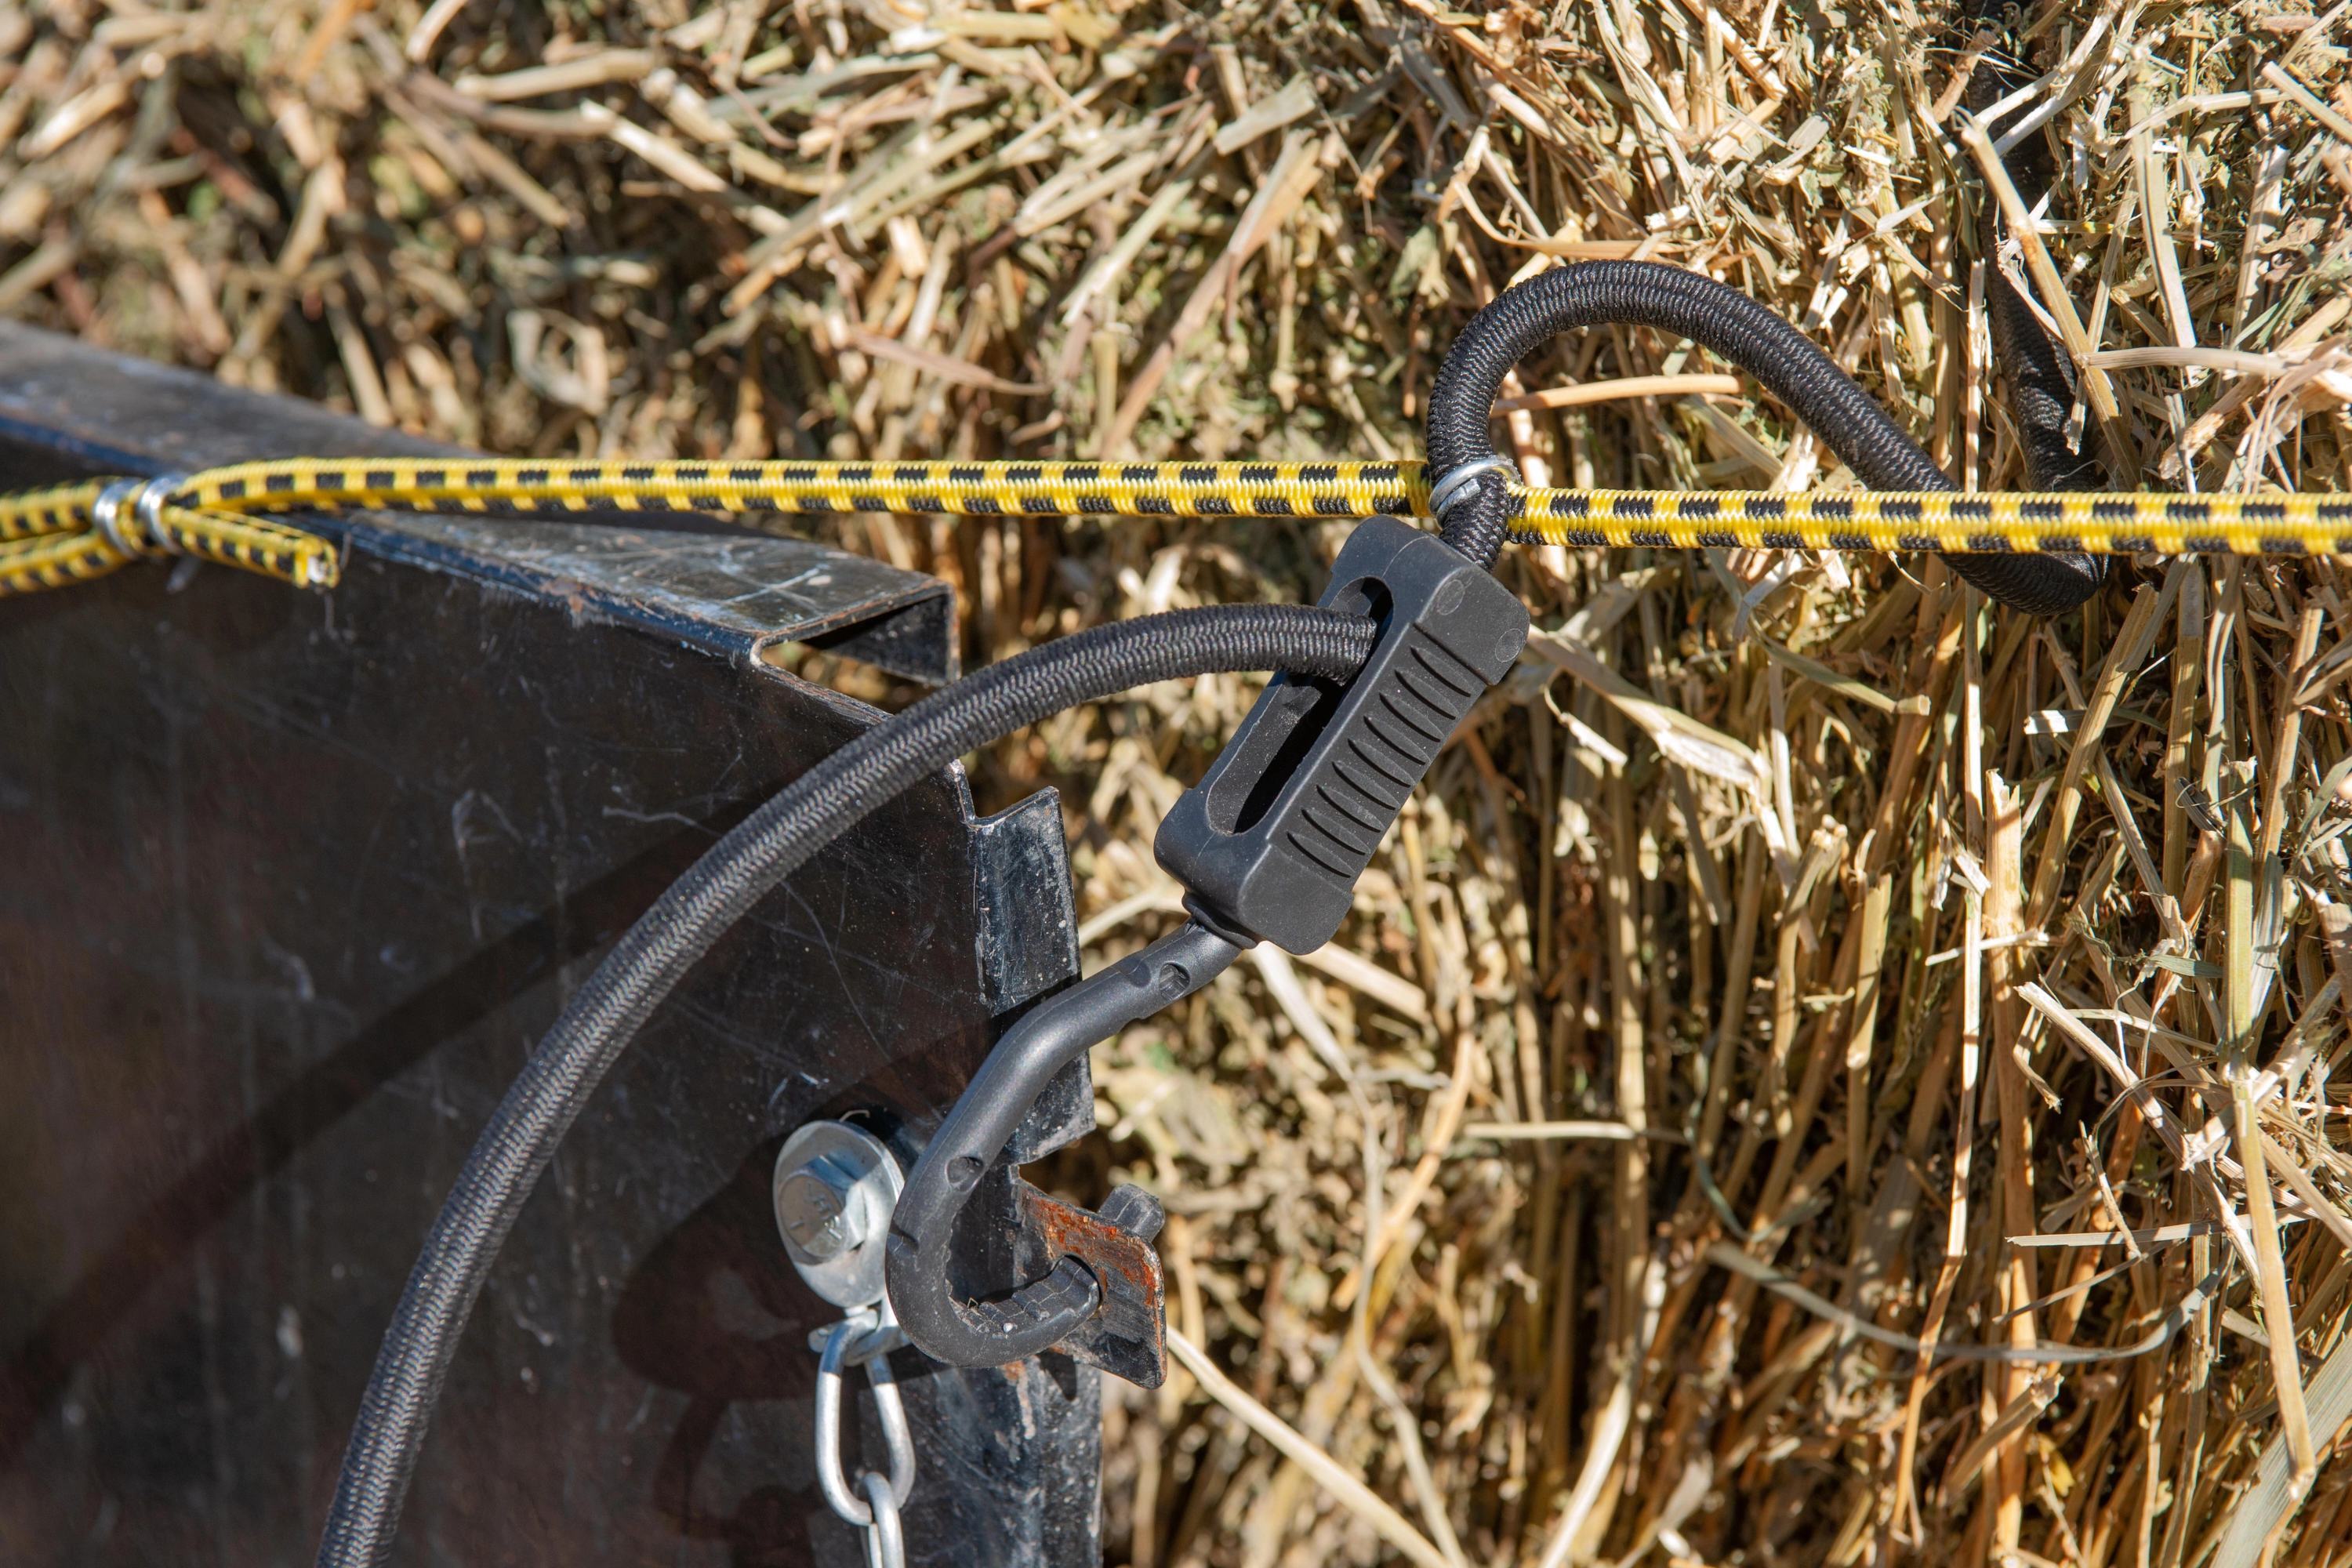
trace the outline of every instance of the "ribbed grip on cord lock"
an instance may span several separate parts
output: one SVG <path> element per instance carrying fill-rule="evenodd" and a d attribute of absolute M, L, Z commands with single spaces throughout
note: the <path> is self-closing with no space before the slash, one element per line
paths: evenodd
<path fill-rule="evenodd" d="M 1481 566 L 1433 535 L 1391 518 L 1374 517 L 1360 524 L 1339 553 L 1322 606 L 1371 616 L 1381 628 L 1370 657 L 1347 685 L 1281 676 L 1270 684 L 1200 784 L 1184 794 L 1162 823 L 1154 846 L 1158 861 L 1191 891 L 1186 905 L 1200 921 L 1244 943 L 1263 939 L 1303 955 L 1330 940 L 1352 905 L 1354 883 L 1410 795 L 1472 705 L 1510 669 L 1526 640 L 1529 616 L 1518 599 Z"/>

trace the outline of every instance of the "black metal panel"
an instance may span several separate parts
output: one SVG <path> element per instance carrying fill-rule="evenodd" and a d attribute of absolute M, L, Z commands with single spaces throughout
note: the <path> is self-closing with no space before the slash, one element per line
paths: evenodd
<path fill-rule="evenodd" d="M 343 585 L 327 596 L 208 566 L 175 594 L 159 567 L 0 605 L 0 1561 L 287 1564 L 308 1560 L 366 1372 L 420 1237 L 507 1080 L 603 947 L 730 822 L 877 715 L 744 655 L 810 624 L 777 589 L 789 542 L 480 521 L 374 515 L 352 524 Z M 856 1563 L 858 1538 L 824 1509 L 810 1464 L 813 1330 L 835 1315 L 798 1282 L 775 1234 L 767 1182 L 781 1137 L 811 1115 L 856 1114 L 909 1155 L 978 1063 L 1004 1008 L 1067 977 L 1075 957 L 1052 798 L 981 824 L 954 770 L 910 791 L 771 898 L 698 968 L 614 1072 L 526 1209 L 470 1326 L 411 1498 L 403 1562 Z M 899 1356 L 921 1467 L 907 1523 L 921 1563 L 1074 1565 L 1097 1562 L 1097 1374 L 1060 1359 L 960 1373 Z M 0 483 L 208 463 L 254 451 L 386 449 L 383 433 L 0 327 Z M 1041 1145 L 1082 1131 L 1076 1105 Z"/>

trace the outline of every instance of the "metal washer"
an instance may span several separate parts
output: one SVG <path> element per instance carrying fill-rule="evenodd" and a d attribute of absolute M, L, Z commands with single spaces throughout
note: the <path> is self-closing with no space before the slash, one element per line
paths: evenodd
<path fill-rule="evenodd" d="M 820 1121 L 803 1125 L 789 1137 L 778 1154 L 771 1191 L 781 1237 L 797 1271 L 815 1294 L 848 1310 L 870 1306 L 885 1299 L 885 1261 L 890 1218 L 905 1183 L 900 1167 L 887 1147 L 865 1131 L 842 1121 Z M 813 1250 L 793 1236 L 787 1205 L 796 1218 L 804 1213 L 787 1194 L 787 1185 L 797 1177 L 814 1178 L 828 1190 L 838 1208 L 842 1244 L 836 1251 Z"/>

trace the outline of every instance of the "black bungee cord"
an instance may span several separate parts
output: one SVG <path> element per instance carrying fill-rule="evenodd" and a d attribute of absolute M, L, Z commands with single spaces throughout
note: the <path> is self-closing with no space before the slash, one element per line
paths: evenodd
<path fill-rule="evenodd" d="M 1304 605 L 1221 605 L 1138 618 L 1066 636 L 975 673 L 870 730 L 809 770 L 725 836 L 624 935 L 543 1037 L 482 1133 L 426 1238 L 383 1342 L 355 1423 L 317 1559 L 322 1568 L 374 1568 L 387 1558 L 427 1426 L 467 1318 L 503 1241 L 560 1142 L 622 1051 L 697 961 L 762 897 L 882 804 L 961 755 L 1060 710 L 1153 682 L 1214 672 L 1279 670 L 1344 685 L 1363 664 L 1381 632 L 1372 619 Z M 1690 338 L 1753 376 L 1827 442 L 1866 485 L 1884 490 L 1952 490 L 1951 481 L 1852 379 L 1783 319 L 1712 279 L 1653 262 L 1593 262 L 1559 267 L 1506 290 L 1468 322 L 1435 378 L 1427 418 L 1433 505 L 1444 543 L 1491 568 L 1509 531 L 1508 466 L 1489 437 L 1494 396 L 1511 367 L 1561 331 L 1606 324 L 1646 325 Z M 1989 302 L 2033 484 L 2047 489 L 2097 487 L 2098 467 L 2064 445 L 2072 369 L 1997 274 Z M 2077 606 L 2101 585 L 2104 560 L 2084 555 L 1946 555 L 1953 570 L 1998 602 L 2036 616 Z"/>
<path fill-rule="evenodd" d="M 1644 325 L 1692 340 L 1753 377 L 1802 419 L 1871 489 L 1919 492 L 1955 490 L 1954 483 L 1830 357 L 1770 310 L 1702 274 L 1654 262 L 1599 261 L 1560 267 L 1507 289 L 1472 319 L 1437 374 L 1430 399 L 1428 431 L 1433 513 L 1442 517 L 1446 542 L 1489 565 L 1507 536 L 1512 514 L 1507 483 L 1518 476 L 1490 442 L 1492 409 L 1504 375 L 1564 331 L 1612 324 Z M 1953 570 L 1991 598 L 2029 614 L 2046 616 L 2075 607 L 2098 588 L 2104 559 L 2087 555 L 1978 553 L 1942 556 Z M 2062 444 L 2066 406 L 2049 397 L 2043 380 L 2021 376 L 2011 405 L 2021 426 L 2056 414 Z M 2053 464 L 2035 471 L 2038 488 L 2076 488 L 2096 467 L 2076 458 L 2068 468 Z M 2022 324 L 2039 337 L 2039 325 L 2012 294 Z"/>

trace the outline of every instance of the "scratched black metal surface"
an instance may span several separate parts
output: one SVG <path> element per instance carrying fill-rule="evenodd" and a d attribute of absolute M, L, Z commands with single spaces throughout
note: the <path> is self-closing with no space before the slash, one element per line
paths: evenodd
<path fill-rule="evenodd" d="M 613 511 L 583 521 L 533 522 L 503 518 L 382 512 L 324 515 L 295 520 L 331 534 L 364 540 L 374 552 L 568 600 L 583 616 L 630 625 L 740 662 L 784 642 L 807 642 L 917 679 L 940 683 L 958 673 L 952 593 L 942 582 L 808 542 L 778 538 L 691 515 Z M 8 452 L 7 489 L 92 473 L 161 473 L 278 457 L 352 453 L 435 456 L 458 450 L 338 416 L 311 405 L 262 396 L 184 372 L 100 352 L 19 324 L 0 322 L 0 449 Z"/>
<path fill-rule="evenodd" d="M 673 625 L 589 613 L 552 584 L 590 575 L 535 542 L 486 567 L 478 537 L 433 558 L 433 532 L 393 517 L 354 531 L 344 585 L 323 597 L 214 567 L 174 594 L 163 569 L 134 569 L 70 591 L 0 602 L 0 1561 L 50 1563 L 289 1563 L 307 1559 L 376 1342 L 433 1212 L 509 1078 L 602 948 L 725 826 L 875 715 L 761 665 L 714 658 L 736 634 L 717 617 Z M 400 1552 L 404 1562 L 854 1564 L 858 1541 L 823 1508 L 810 1464 L 812 1330 L 832 1316 L 791 1271 L 773 1231 L 768 1173 L 782 1136 L 811 1114 L 859 1115 L 908 1152 L 956 1095 L 1005 1013 L 1067 976 L 1076 962 L 1057 808 L 1048 797 L 980 824 L 954 772 L 911 791 L 771 899 L 698 969 L 614 1073 L 527 1208 L 469 1330 L 418 1479 Z M 907 1524 L 913 1561 L 982 1567 L 1096 1563 L 1098 1374 L 1062 1359 L 959 1373 L 898 1357 L 922 1468 Z M 390 439 L 306 409 L 239 398 L 166 374 L 100 361 L 89 379 L 152 393 L 93 404 L 77 385 L 71 348 L 0 327 L 0 483 L 218 459 L 208 428 L 282 415 L 292 448 Z M 730 539 L 670 538 L 667 573 L 708 548 L 719 574 L 757 574 Z M 1091 1124 L 1083 1092 L 1063 1125 L 1024 1133 L 1044 1150 Z M 864 1401 L 857 1448 L 878 1461 L 880 1435 Z"/>

